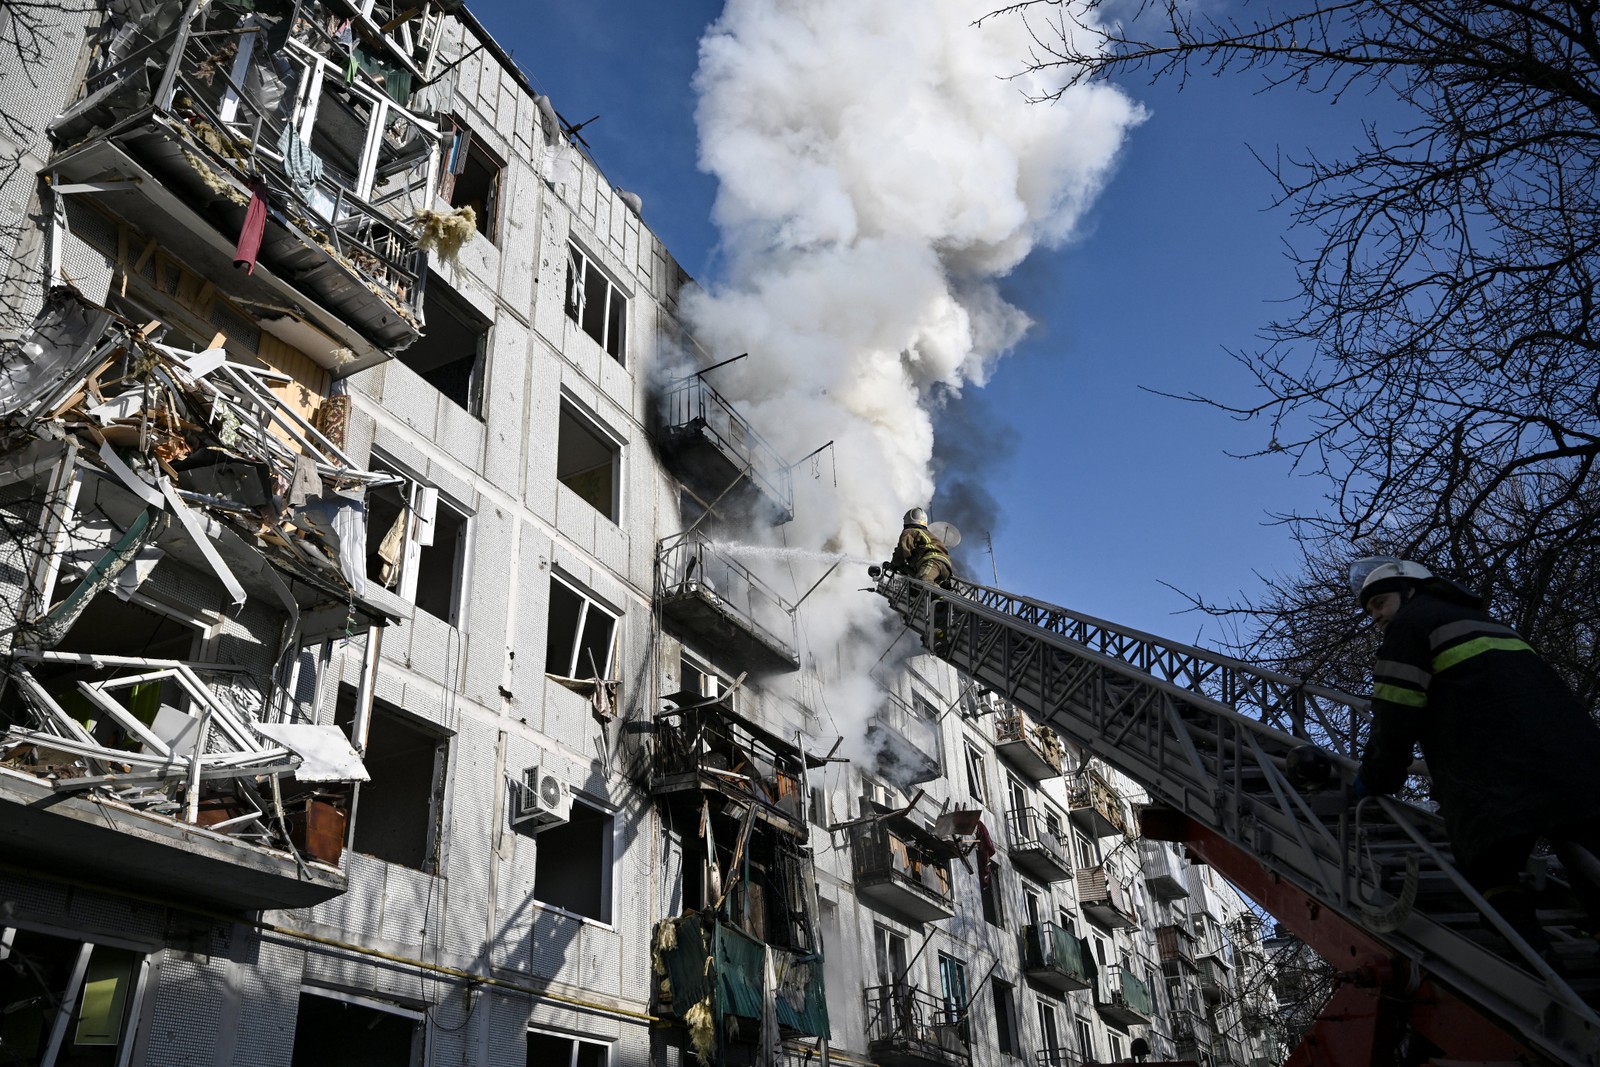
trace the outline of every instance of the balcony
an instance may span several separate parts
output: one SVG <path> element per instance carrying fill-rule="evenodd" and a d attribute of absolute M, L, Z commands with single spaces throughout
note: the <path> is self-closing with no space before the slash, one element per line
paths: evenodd
<path fill-rule="evenodd" d="M 919 713 L 892 693 L 886 693 L 883 702 L 868 720 L 866 738 L 874 758 L 873 770 L 881 776 L 904 785 L 915 785 L 935 780 L 942 776 L 941 749 L 937 722 Z"/>
<path fill-rule="evenodd" d="M 825 766 L 823 761 L 806 756 L 801 749 L 735 713 L 727 698 L 708 704 L 696 693 L 677 693 L 664 698 L 678 707 L 656 716 L 655 749 L 651 772 L 651 792 L 658 797 L 711 791 L 739 804 L 753 804 L 756 815 L 777 829 L 804 840 L 808 834 L 802 807 L 802 784 L 806 769 Z"/>
<path fill-rule="evenodd" d="M 911 985 L 867 987 L 864 991 L 867 1024 L 868 1058 L 879 1067 L 965 1067 L 971 1062 L 966 1020 L 961 1013 L 962 1005 L 953 1005 Z"/>
<path fill-rule="evenodd" d="M 1068 784 L 1069 814 L 1074 824 L 1090 836 L 1096 838 L 1114 835 L 1127 835 L 1128 829 L 1121 799 L 1101 775 L 1093 771 L 1087 771 L 1072 778 Z"/>
<path fill-rule="evenodd" d="M 1036 1067 L 1084 1067 L 1085 1062 L 1080 1053 L 1074 1049 L 1064 1048 L 1048 1048 L 1037 1051 L 1034 1058 Z"/>
<path fill-rule="evenodd" d="M 1022 932 L 1023 971 L 1026 977 L 1043 986 L 1062 992 L 1091 988 L 1094 982 L 1094 966 L 1087 942 L 1053 922 L 1024 925 Z"/>
<path fill-rule="evenodd" d="M 1197 960 L 1198 985 L 1201 995 L 1210 1003 L 1214 1005 L 1220 1002 L 1229 986 L 1229 971 L 1216 955 L 1205 955 Z"/>
<path fill-rule="evenodd" d="M 340 343 L 357 353 L 343 372 L 376 362 L 420 337 L 427 256 L 414 216 L 418 204 L 431 205 L 439 153 L 438 125 L 407 109 L 412 78 L 382 79 L 362 70 L 347 80 L 348 51 L 325 31 L 326 18 L 307 12 L 281 47 L 270 51 L 256 18 L 235 8 L 193 10 L 159 38 L 140 33 L 105 45 L 105 65 L 86 80 L 84 93 L 52 123 L 52 180 L 68 197 L 89 197 L 106 214 L 125 223 L 231 296 L 253 304 L 284 306 L 338 343 L 308 346 L 307 353 L 332 370 Z M 255 265 L 249 273 L 233 267 L 252 198 L 267 208 Z M 361 65 L 388 62 L 377 45 L 356 48 Z"/>
<path fill-rule="evenodd" d="M 1059 827 L 1052 831 L 1049 820 L 1033 807 L 1010 810 L 1006 815 L 1007 840 L 1013 865 L 1031 878 L 1047 884 L 1065 880 L 1071 877 L 1072 871 L 1067 849 L 1059 835 Z"/>
<path fill-rule="evenodd" d="M 857 895 L 879 909 L 915 924 L 950 918 L 954 913 L 949 863 L 958 854 L 953 847 L 902 815 L 887 815 L 854 824 L 849 830 L 852 851 L 854 879 Z"/>
<path fill-rule="evenodd" d="M 1064 750 L 1054 730 L 1050 726 L 1030 722 L 1026 716 L 1018 710 L 1013 709 L 1008 712 L 1002 712 L 995 722 L 995 750 L 998 756 L 1018 773 L 1034 783 L 1061 776 L 1065 757 Z"/>
<path fill-rule="evenodd" d="M 665 973 L 665 980 L 656 984 L 656 1012 L 681 1024 L 697 1005 L 710 1004 L 713 1040 L 743 1047 L 728 1059 L 734 1062 L 750 1055 L 762 1037 L 762 1019 L 770 1011 L 775 1015 L 782 1037 L 829 1035 L 829 1022 L 821 961 L 814 956 L 767 946 L 731 924 L 718 920 L 710 910 L 691 912 L 657 924 L 652 947 Z M 763 979 L 770 965 L 782 976 L 777 990 L 768 989 Z M 722 1047 L 711 1058 L 723 1062 Z"/>
<path fill-rule="evenodd" d="M 661 398 L 658 438 L 667 461 L 681 477 L 709 500 L 715 500 L 727 490 L 729 498 L 744 509 L 779 525 L 793 518 L 791 471 L 781 457 L 727 401 L 698 374 L 671 384 Z"/>
<path fill-rule="evenodd" d="M 1212 1039 L 1210 1027 L 1198 1013 L 1187 1009 L 1179 1009 L 1172 1012 L 1169 1020 L 1178 1058 L 1196 1060 L 1210 1054 Z"/>
<path fill-rule="evenodd" d="M 1165 842 L 1141 838 L 1138 845 L 1141 867 L 1149 892 L 1154 899 L 1165 901 L 1184 899 L 1189 895 L 1182 862 L 1171 845 Z"/>
<path fill-rule="evenodd" d="M 658 544 L 656 566 L 657 604 L 667 625 L 692 643 L 722 651 L 726 662 L 742 664 L 757 673 L 787 672 L 799 669 L 795 622 L 791 605 L 751 571 L 702 534 L 693 533 L 665 539 Z"/>
<path fill-rule="evenodd" d="M 1114 929 L 1138 926 L 1136 906 L 1128 889 L 1103 866 L 1079 869 L 1077 873 L 1077 889 L 1079 906 L 1088 918 L 1105 928 Z"/>
<path fill-rule="evenodd" d="M 1163 973 L 1169 977 L 1192 974 L 1196 970 L 1195 939 L 1184 924 L 1169 924 L 1157 927 L 1155 932 L 1159 957 L 1163 966 Z"/>
<path fill-rule="evenodd" d="M 1149 985 L 1133 973 L 1127 965 L 1111 965 L 1103 970 L 1096 990 L 1095 1007 L 1108 1024 L 1124 1029 L 1128 1026 L 1149 1024 L 1155 1013 L 1153 998 Z"/>

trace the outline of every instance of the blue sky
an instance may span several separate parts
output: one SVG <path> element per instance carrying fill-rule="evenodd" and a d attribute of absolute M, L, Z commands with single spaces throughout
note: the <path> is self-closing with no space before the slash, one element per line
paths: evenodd
<path fill-rule="evenodd" d="M 1250 381 L 1224 349 L 1247 347 L 1295 289 L 1292 268 L 1283 255 L 1290 217 L 1270 207 L 1275 186 L 1250 149 L 1264 156 L 1343 148 L 1356 140 L 1366 101 L 1356 97 L 1333 107 L 1326 98 L 1300 93 L 1258 93 L 1259 81 L 1248 75 L 1193 78 L 1185 90 L 1134 83 L 1124 87 L 1151 115 L 1128 139 L 1116 173 L 1089 214 L 1079 239 L 1058 250 L 1036 253 L 1003 283 L 1004 294 L 1036 321 L 1027 339 L 945 425 L 945 442 L 984 459 L 984 485 L 999 505 L 990 527 L 1002 587 L 1180 640 L 1215 639 L 1219 632 L 1163 583 L 1219 600 L 1260 588 L 1254 573 L 1292 570 L 1296 559 L 1286 531 L 1269 523 L 1268 512 L 1316 507 L 1322 483 L 1293 475 L 1281 458 L 1238 460 L 1227 455 L 1259 448 L 1268 431 L 1260 424 L 1238 424 L 1219 411 L 1154 395 L 1145 389 L 1249 399 Z M 692 79 L 700 34 L 722 6 L 707 0 L 475 3 L 472 10 L 569 122 L 600 116 L 582 134 L 611 183 L 642 195 L 645 219 L 695 277 L 714 280 L 724 268 L 710 216 L 716 184 L 697 169 Z M 976 578 L 990 581 L 987 555 Z M 968 525 L 969 542 L 985 533 Z"/>

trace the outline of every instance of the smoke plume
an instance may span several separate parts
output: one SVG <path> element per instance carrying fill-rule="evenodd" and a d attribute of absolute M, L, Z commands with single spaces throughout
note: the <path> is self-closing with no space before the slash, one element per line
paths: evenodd
<path fill-rule="evenodd" d="M 701 167 L 720 181 L 713 215 L 722 235 L 726 279 L 686 297 L 685 312 L 696 338 L 717 358 L 748 351 L 752 357 L 717 372 L 716 386 L 791 460 L 833 442 L 815 477 L 796 470 L 796 519 L 775 536 L 792 545 L 876 559 L 887 558 L 906 509 L 935 499 L 934 408 L 939 399 L 983 383 L 994 365 L 1028 330 L 1028 315 L 1003 300 L 995 285 L 1034 250 L 1068 240 L 1109 172 L 1126 133 L 1143 117 L 1137 105 L 1111 86 L 1074 87 L 1053 105 L 1029 105 L 1025 97 L 1055 88 L 1036 77 L 1010 78 L 1029 52 L 1030 36 L 1017 18 L 973 22 L 990 9 L 989 0 L 731 0 L 702 39 L 696 83 Z M 847 634 L 865 662 L 839 665 L 840 679 L 863 676 L 894 635 L 857 573 L 830 579 L 807 604 L 810 647 L 831 657 Z M 802 592 L 821 571 L 798 573 Z M 861 632 L 883 632 L 883 640 L 860 641 Z"/>

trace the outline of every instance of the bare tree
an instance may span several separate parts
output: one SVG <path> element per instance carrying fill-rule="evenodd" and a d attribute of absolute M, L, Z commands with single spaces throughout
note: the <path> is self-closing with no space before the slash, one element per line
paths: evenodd
<path fill-rule="evenodd" d="M 1265 439 L 1254 455 L 1279 455 L 1330 480 L 1328 513 L 1280 516 L 1306 549 L 1304 574 L 1270 585 L 1260 600 L 1222 609 L 1249 613 L 1260 650 L 1289 654 L 1290 642 L 1315 639 L 1295 616 L 1349 595 L 1329 574 L 1334 559 L 1374 544 L 1423 557 L 1486 593 L 1596 703 L 1596 549 L 1600 531 L 1600 343 L 1596 279 L 1600 268 L 1600 10 L 1595 3 L 1464 0 L 1311 2 L 1259 9 L 1255 17 L 1220 21 L 1179 0 L 1137 6 L 1029 0 L 996 11 L 1022 16 L 1034 32 L 1028 70 L 1061 75 L 1053 98 L 1075 83 L 1137 76 L 1186 82 L 1191 73 L 1255 74 L 1273 91 L 1381 95 L 1404 117 L 1393 129 L 1372 122 L 1342 159 L 1268 160 L 1289 214 L 1300 290 L 1292 315 L 1264 325 L 1261 346 L 1234 354 L 1253 374 L 1260 394 L 1246 400 L 1187 396 L 1263 426 Z M 1329 614 L 1330 638 L 1352 639 L 1353 626 Z"/>

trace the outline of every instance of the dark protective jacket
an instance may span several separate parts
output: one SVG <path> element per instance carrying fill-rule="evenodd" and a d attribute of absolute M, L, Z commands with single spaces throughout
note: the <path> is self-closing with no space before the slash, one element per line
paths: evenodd
<path fill-rule="evenodd" d="M 1400 607 L 1386 630 L 1374 669 L 1373 727 L 1359 771 L 1363 782 L 1375 792 L 1390 793 L 1402 786 L 1415 744 L 1421 747 L 1459 865 L 1470 863 L 1487 847 L 1523 834 L 1537 834 L 1581 819 L 1600 818 L 1600 730 L 1563 680 L 1509 627 L 1493 620 L 1484 610 L 1452 598 L 1420 590 Z"/>
<path fill-rule="evenodd" d="M 953 574 L 953 568 L 945 545 L 924 527 L 913 524 L 906 526 L 891 556 L 890 570 L 917 576 L 924 567 L 932 564 L 939 572 L 936 581 L 947 581 Z"/>

